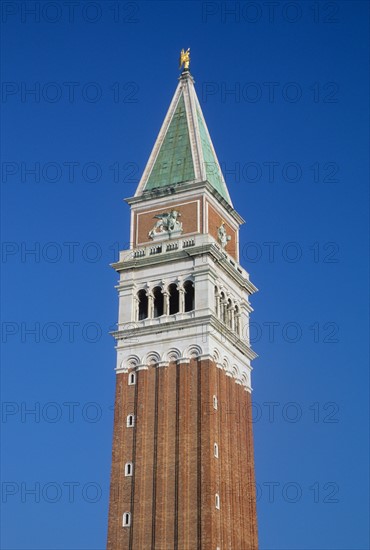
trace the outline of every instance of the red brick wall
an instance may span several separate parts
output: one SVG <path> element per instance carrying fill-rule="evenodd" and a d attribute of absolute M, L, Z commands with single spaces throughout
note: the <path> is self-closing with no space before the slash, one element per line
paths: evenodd
<path fill-rule="evenodd" d="M 221 211 L 220 212 L 216 210 L 208 202 L 208 233 L 218 240 L 218 229 L 220 226 L 223 219 Z M 230 235 L 231 239 L 228 243 L 225 250 L 233 257 L 237 260 L 237 234 L 235 230 L 225 221 L 225 226 L 227 234 Z"/>
<path fill-rule="evenodd" d="M 218 544 L 222 550 L 257 550 L 257 534 L 250 394 L 212 362 L 192 359 L 189 364 L 171 364 L 167 367 L 152 367 L 137 373 L 137 385 L 128 387 L 127 374 L 118 374 L 117 378 L 108 535 L 107 550 L 215 550 Z M 130 528 L 122 528 L 122 516 L 125 511 L 132 511 L 132 523 Z M 134 477 L 124 477 L 124 463 L 132 460 L 134 464 Z M 135 428 L 126 428 L 126 415 L 134 411 L 136 418 Z M 214 441 L 219 444 L 219 459 L 213 457 Z M 215 492 L 220 494 L 220 511 L 215 508 Z M 213 395 L 217 395 L 219 405 L 217 412 L 213 408 Z"/>

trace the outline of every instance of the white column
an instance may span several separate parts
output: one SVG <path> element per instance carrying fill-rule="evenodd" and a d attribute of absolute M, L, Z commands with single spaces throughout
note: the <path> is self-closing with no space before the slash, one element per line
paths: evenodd
<path fill-rule="evenodd" d="M 177 288 L 179 293 L 179 313 L 183 313 L 185 310 L 185 291 L 182 285 L 182 282 L 177 284 Z"/>
<path fill-rule="evenodd" d="M 217 317 L 220 317 L 220 295 L 219 291 L 217 287 L 215 287 L 215 313 Z"/>
<path fill-rule="evenodd" d="M 240 313 L 236 313 L 235 316 L 235 332 L 236 332 L 239 337 L 240 335 L 240 321 L 241 315 Z"/>
<path fill-rule="evenodd" d="M 235 311 L 234 306 L 235 305 L 231 304 L 230 311 L 229 310 L 230 320 L 230 326 L 232 331 L 235 331 Z"/>
<path fill-rule="evenodd" d="M 167 316 L 169 315 L 170 307 L 169 308 L 170 304 L 169 302 L 170 298 L 169 292 L 165 289 L 162 289 L 164 303 L 163 304 L 163 313 L 166 317 Z"/>
<path fill-rule="evenodd" d="M 154 317 L 154 297 L 152 291 L 147 291 L 148 303 L 148 318 L 151 319 Z"/>
<path fill-rule="evenodd" d="M 138 321 L 139 319 L 139 299 L 136 292 L 133 298 L 133 311 L 132 320 L 134 321 Z"/>

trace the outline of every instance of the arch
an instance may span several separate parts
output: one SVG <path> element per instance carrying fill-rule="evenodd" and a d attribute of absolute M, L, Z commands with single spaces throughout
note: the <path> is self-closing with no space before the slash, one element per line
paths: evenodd
<path fill-rule="evenodd" d="M 130 372 L 128 376 L 128 385 L 135 385 L 136 383 L 136 373 L 134 372 Z"/>
<path fill-rule="evenodd" d="M 245 387 L 250 388 L 250 377 L 249 373 L 244 372 L 241 377 L 241 379 L 242 383 Z"/>
<path fill-rule="evenodd" d="M 162 316 L 164 312 L 164 299 L 162 291 L 162 287 L 156 286 L 153 290 L 154 304 L 154 308 L 153 317 L 156 318 Z"/>
<path fill-rule="evenodd" d="M 148 297 L 146 292 L 144 289 L 140 289 L 137 294 L 138 306 L 137 320 L 142 320 L 147 318 L 148 316 Z"/>
<path fill-rule="evenodd" d="M 176 284 L 175 283 L 171 283 L 168 287 L 169 299 L 169 314 L 171 315 L 179 312 L 179 292 Z"/>
<path fill-rule="evenodd" d="M 175 348 L 171 348 L 165 355 L 165 360 L 172 362 L 176 361 L 181 357 L 181 353 L 179 349 Z"/>
<path fill-rule="evenodd" d="M 194 285 L 193 281 L 189 280 L 184 281 L 185 301 L 185 312 L 192 311 L 194 310 L 195 304 L 195 298 Z"/>
<path fill-rule="evenodd" d="M 185 356 L 185 357 L 190 358 L 196 358 L 202 355 L 204 353 L 203 352 L 202 348 L 198 345 L 195 344 L 190 346 L 186 349 Z"/>
<path fill-rule="evenodd" d="M 219 350 L 216 347 L 213 351 L 213 358 L 215 363 L 220 363 L 220 361 L 221 359 Z"/>
<path fill-rule="evenodd" d="M 149 365 L 153 365 L 161 361 L 161 358 L 158 352 L 154 351 L 150 351 L 146 356 L 145 363 Z"/>
<path fill-rule="evenodd" d="M 126 362 L 127 368 L 136 368 L 137 365 L 140 364 L 140 358 L 136 355 L 131 355 L 127 358 Z"/>
<path fill-rule="evenodd" d="M 238 381 L 241 381 L 241 378 L 240 371 L 237 365 L 234 364 L 231 369 L 231 373 L 234 378 Z"/>
<path fill-rule="evenodd" d="M 222 365 L 223 369 L 227 372 L 229 372 L 231 371 L 230 367 L 230 363 L 227 357 L 226 356 L 223 358 Z"/>

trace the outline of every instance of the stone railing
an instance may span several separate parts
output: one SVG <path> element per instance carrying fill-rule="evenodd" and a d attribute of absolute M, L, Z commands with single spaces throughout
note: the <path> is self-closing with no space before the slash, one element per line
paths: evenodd
<path fill-rule="evenodd" d="M 249 280 L 249 274 L 239 265 L 237 261 L 228 254 L 212 236 L 205 234 L 199 234 L 191 237 L 183 238 L 178 238 L 175 240 L 170 240 L 165 242 L 155 243 L 151 243 L 145 246 L 121 251 L 119 261 L 121 262 L 125 262 L 133 260 L 138 260 L 156 255 L 175 252 L 197 246 L 200 247 L 211 244 L 217 248 L 225 256 L 225 260 L 243 277 Z"/>

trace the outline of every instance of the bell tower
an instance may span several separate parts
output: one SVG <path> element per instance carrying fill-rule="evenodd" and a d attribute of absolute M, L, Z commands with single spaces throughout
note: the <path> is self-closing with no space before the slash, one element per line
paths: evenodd
<path fill-rule="evenodd" d="M 249 336 L 250 295 L 257 290 L 239 263 L 239 227 L 244 221 L 233 207 L 194 87 L 194 81 L 189 69 L 189 50 L 181 52 L 182 74 L 135 195 L 127 200 L 131 208 L 130 249 L 121 251 L 118 262 L 113 265 L 118 274 L 119 314 L 118 327 L 114 334 L 117 352 L 115 409 L 107 550 L 258 550 L 251 408 L 251 362 L 256 356 L 250 347 Z"/>

